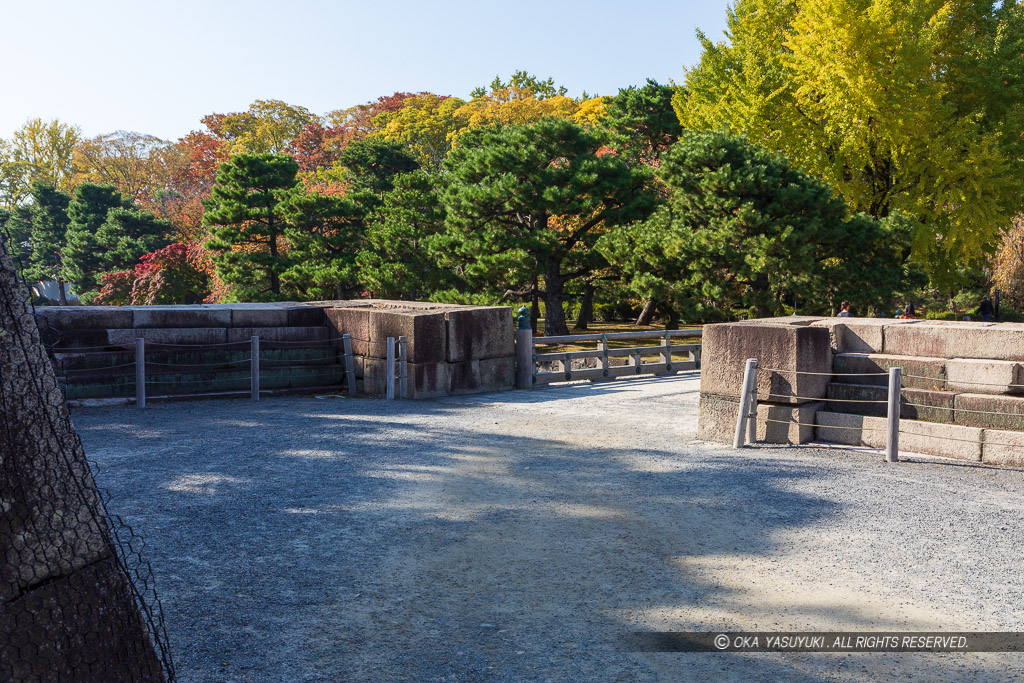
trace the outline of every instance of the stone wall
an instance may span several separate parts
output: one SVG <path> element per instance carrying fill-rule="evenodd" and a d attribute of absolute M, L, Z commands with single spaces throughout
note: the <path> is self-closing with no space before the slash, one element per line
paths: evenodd
<path fill-rule="evenodd" d="M 383 396 L 387 337 L 407 337 L 410 399 L 510 389 L 514 382 L 514 334 L 512 312 L 507 308 L 373 300 L 179 306 L 93 307 L 38 307 L 37 318 L 57 373 L 71 399 L 124 398 L 134 396 L 134 339 L 146 338 L 147 394 L 181 396 L 245 392 L 249 385 L 249 341 L 252 336 L 260 337 L 261 388 L 270 392 L 336 390 L 345 385 L 341 335 L 351 334 L 359 392 Z"/>
<path fill-rule="evenodd" d="M 709 326 L 705 327 L 698 436 L 708 441 L 732 442 L 745 359 L 758 358 L 758 440 L 780 443 L 804 443 L 815 440 L 879 447 L 883 445 L 887 370 L 899 366 L 904 376 L 901 400 L 901 450 L 1001 464 L 1024 465 L 1024 448 L 1013 450 L 1024 438 L 1024 328 L 1023 324 L 846 318 L 788 317 Z M 794 370 L 819 374 L 798 375 Z"/>

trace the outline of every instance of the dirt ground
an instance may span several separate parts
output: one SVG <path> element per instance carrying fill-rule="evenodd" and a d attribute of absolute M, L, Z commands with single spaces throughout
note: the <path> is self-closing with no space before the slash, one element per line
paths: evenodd
<path fill-rule="evenodd" d="M 899 676 L 920 680 L 1006 680 L 1024 676 L 1024 655 L 630 653 L 620 635 L 633 630 L 1024 630 L 1021 523 L 1024 518 L 1024 473 L 923 458 L 888 466 L 876 453 L 832 449 L 761 447 L 741 451 L 696 442 L 696 374 L 414 402 L 312 397 L 200 402 L 75 410 L 73 419 L 112 499 L 109 507 L 145 537 L 181 681 L 875 680 Z"/>

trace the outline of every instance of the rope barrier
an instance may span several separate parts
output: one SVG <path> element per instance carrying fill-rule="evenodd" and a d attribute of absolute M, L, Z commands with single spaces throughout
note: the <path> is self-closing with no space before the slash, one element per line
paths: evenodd
<path fill-rule="evenodd" d="M 885 372 L 879 373 L 837 373 L 815 372 L 791 370 L 772 368 L 763 368 L 759 367 L 758 370 L 773 372 L 821 376 L 854 376 L 859 377 L 882 376 L 888 376 L 889 373 Z"/>
<path fill-rule="evenodd" d="M 923 379 L 938 382 L 944 382 L 956 384 L 965 384 L 985 386 L 993 386 L 1013 388 L 1024 388 L 1024 384 L 1017 384 L 995 383 L 973 381 L 961 380 L 952 380 L 922 376 L 912 375 L 902 375 L 906 378 Z"/>
<path fill-rule="evenodd" d="M 848 403 L 860 403 L 887 404 L 887 400 L 875 400 L 853 399 L 819 398 L 807 397 L 801 396 L 769 393 L 768 396 L 773 397 L 790 398 L 811 401 L 815 402 L 820 401 L 824 401 Z"/>
<path fill-rule="evenodd" d="M 993 411 L 985 411 L 943 406 L 930 406 L 925 404 L 905 403 L 901 403 L 901 405 L 923 408 L 930 408 L 969 413 L 1001 416 L 1020 417 L 1024 417 L 1024 413 L 1013 413 Z"/>
<path fill-rule="evenodd" d="M 221 366 L 247 363 L 251 361 L 251 356 L 246 356 L 245 358 L 233 360 L 225 360 L 216 362 L 204 363 L 165 363 L 147 360 L 144 362 L 147 366 L 152 365 L 166 367 L 191 367 L 214 366 Z M 134 366 L 134 363 L 129 364 Z"/>
<path fill-rule="evenodd" d="M 792 421 L 768 419 L 767 418 L 762 421 L 773 423 L 802 426 L 832 429 L 844 429 L 854 431 L 887 431 L 884 429 L 840 426 L 836 425 L 822 425 L 811 423 L 804 423 L 796 421 Z"/>

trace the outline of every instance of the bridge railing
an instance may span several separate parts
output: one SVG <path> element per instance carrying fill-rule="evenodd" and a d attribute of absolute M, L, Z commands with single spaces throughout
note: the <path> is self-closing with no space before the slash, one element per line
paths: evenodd
<path fill-rule="evenodd" d="M 679 340 L 698 338 L 703 334 L 701 329 L 625 332 L 533 337 L 527 317 L 525 326 L 521 317 L 516 342 L 517 388 L 530 388 L 556 382 L 582 380 L 598 381 L 637 375 L 663 375 L 699 369 L 701 345 L 696 343 L 675 343 Z M 595 348 L 540 352 L 539 347 L 563 346 L 569 344 L 576 346 L 587 342 L 595 342 Z M 573 368 L 573 360 L 595 359 L 593 366 Z M 620 346 L 614 343 L 630 340 L 647 340 L 648 344 L 632 346 Z M 553 366 L 557 369 L 546 369 L 542 366 Z M 677 357 L 685 353 L 686 360 Z M 626 359 L 624 364 L 614 359 Z"/>

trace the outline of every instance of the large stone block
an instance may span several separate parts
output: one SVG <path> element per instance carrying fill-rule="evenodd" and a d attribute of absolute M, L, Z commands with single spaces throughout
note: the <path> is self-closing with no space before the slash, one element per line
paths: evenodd
<path fill-rule="evenodd" d="M 302 327 L 322 326 L 327 324 L 326 310 L 330 306 L 336 305 L 341 302 L 315 302 L 293 303 L 280 304 L 287 312 L 287 326 Z"/>
<path fill-rule="evenodd" d="M 386 358 L 386 341 L 388 337 L 397 338 L 405 335 L 407 341 L 407 355 L 409 363 L 435 363 L 447 360 L 447 337 L 445 316 L 443 312 L 428 310 L 384 310 L 370 309 L 369 314 L 369 344 L 366 356 L 378 358 Z"/>
<path fill-rule="evenodd" d="M 231 313 L 231 326 L 237 328 L 248 328 L 257 327 L 261 328 L 278 327 L 288 326 L 288 311 L 283 307 L 273 304 L 236 304 L 228 306 Z"/>
<path fill-rule="evenodd" d="M 449 363 L 443 362 L 422 364 L 416 363 L 407 363 L 408 398 L 415 399 L 434 398 L 448 395 L 450 382 L 449 373 Z M 386 360 L 367 357 L 360 360 L 364 393 L 375 396 L 386 396 Z M 398 388 L 395 395 L 398 396 Z"/>
<path fill-rule="evenodd" d="M 131 328 L 134 324 L 133 308 L 127 307 L 103 306 L 47 306 L 35 308 L 37 318 L 41 317 L 50 325 L 58 329 L 88 329 Z"/>
<path fill-rule="evenodd" d="M 474 307 L 451 310 L 445 314 L 448 322 L 447 359 L 450 363 L 514 355 L 514 322 L 511 310 L 506 307 Z"/>
<path fill-rule="evenodd" d="M 782 444 L 803 444 L 813 441 L 815 437 L 815 418 L 817 413 L 824 408 L 824 403 L 817 402 L 795 405 L 789 404 L 785 405 L 762 403 L 757 406 L 757 440 L 760 442 Z"/>
<path fill-rule="evenodd" d="M 1024 467 L 1024 432 L 989 429 L 985 429 L 982 436 L 982 461 L 988 464 L 1015 467 Z"/>
<path fill-rule="evenodd" d="M 946 324 L 920 321 L 913 325 L 894 325 L 885 329 L 884 352 L 888 354 L 913 355 L 947 358 L 966 358 L 1024 361 L 1024 325 L 996 323 L 952 322 Z"/>
<path fill-rule="evenodd" d="M 955 419 L 958 424 L 975 427 L 1024 431 L 1024 397 L 1018 396 L 996 396 L 992 395 L 960 393 L 955 395 Z"/>
<path fill-rule="evenodd" d="M 449 380 L 449 393 L 454 394 L 476 393 L 509 390 L 513 388 L 515 379 L 515 366 L 513 357 L 473 360 L 448 364 Z"/>
<path fill-rule="evenodd" d="M 900 420 L 899 452 L 919 453 L 972 461 L 981 461 L 982 429 L 958 425 L 909 420 Z"/>
<path fill-rule="evenodd" d="M 705 441 L 731 444 L 733 441 L 739 403 L 737 399 L 700 393 L 698 409 L 698 425 L 697 438 Z"/>
<path fill-rule="evenodd" d="M 902 320 L 879 318 L 834 317 L 819 320 L 812 325 L 826 327 L 830 330 L 832 348 L 836 351 L 842 353 L 881 353 L 884 348 L 884 335 L 889 326 L 905 324 L 914 324 L 921 321 L 911 320 Z"/>
<path fill-rule="evenodd" d="M 887 415 L 887 402 L 888 388 L 863 384 L 851 384 L 834 382 L 829 384 L 827 389 L 828 407 L 829 412 L 882 416 Z"/>
<path fill-rule="evenodd" d="M 900 420 L 899 452 L 926 454 L 973 461 L 980 461 L 982 430 L 950 424 L 942 424 L 911 420 Z M 853 445 L 862 445 L 882 449 L 886 447 L 887 418 L 855 415 L 822 411 L 817 414 L 817 437 L 823 441 Z"/>
<path fill-rule="evenodd" d="M 1024 393 L 1024 366 L 1017 362 L 1010 361 L 969 359 L 957 358 L 946 361 L 947 389 L 975 394 L 1011 394 Z"/>
<path fill-rule="evenodd" d="M 108 343 L 112 345 L 133 346 L 136 338 L 140 337 L 146 339 L 147 343 L 171 345 L 179 344 L 186 345 L 204 345 L 223 344 L 227 342 L 227 328 L 202 327 L 198 328 L 140 328 L 125 330 L 107 330 Z"/>
<path fill-rule="evenodd" d="M 370 306 L 347 306 L 325 309 L 328 330 L 331 338 L 339 338 L 345 334 L 351 335 L 353 351 L 355 355 L 364 356 L 368 354 L 370 334 L 369 325 Z"/>
<path fill-rule="evenodd" d="M 758 400 L 778 403 L 814 400 L 824 397 L 832 370 L 830 339 L 828 329 L 820 327 L 747 322 L 710 325 L 703 329 L 702 352 L 701 393 L 736 398 L 740 394 L 746 358 L 758 359 Z M 798 374 L 796 371 L 813 374 Z"/>
<path fill-rule="evenodd" d="M 904 387 L 927 389 L 942 389 L 945 385 L 946 369 L 946 359 L 914 356 L 900 356 L 888 354 L 844 353 L 835 354 L 833 360 L 834 380 L 849 384 L 854 383 L 887 386 L 889 369 L 893 367 L 901 368 L 904 376 L 902 380 Z"/>
<path fill-rule="evenodd" d="M 228 308 L 219 308 L 195 305 L 189 306 L 141 306 L 133 307 L 134 328 L 211 328 L 222 327 L 226 328 L 232 326 L 232 311 Z"/>
<path fill-rule="evenodd" d="M 816 436 L 819 441 L 858 446 L 865 446 L 881 449 L 885 447 L 886 435 L 886 418 L 825 411 L 819 411 L 816 416 Z"/>
<path fill-rule="evenodd" d="M 932 422 L 953 423 L 955 419 L 955 404 L 956 394 L 949 392 L 918 389 L 903 389 L 901 393 L 901 419 L 923 420 Z"/>

